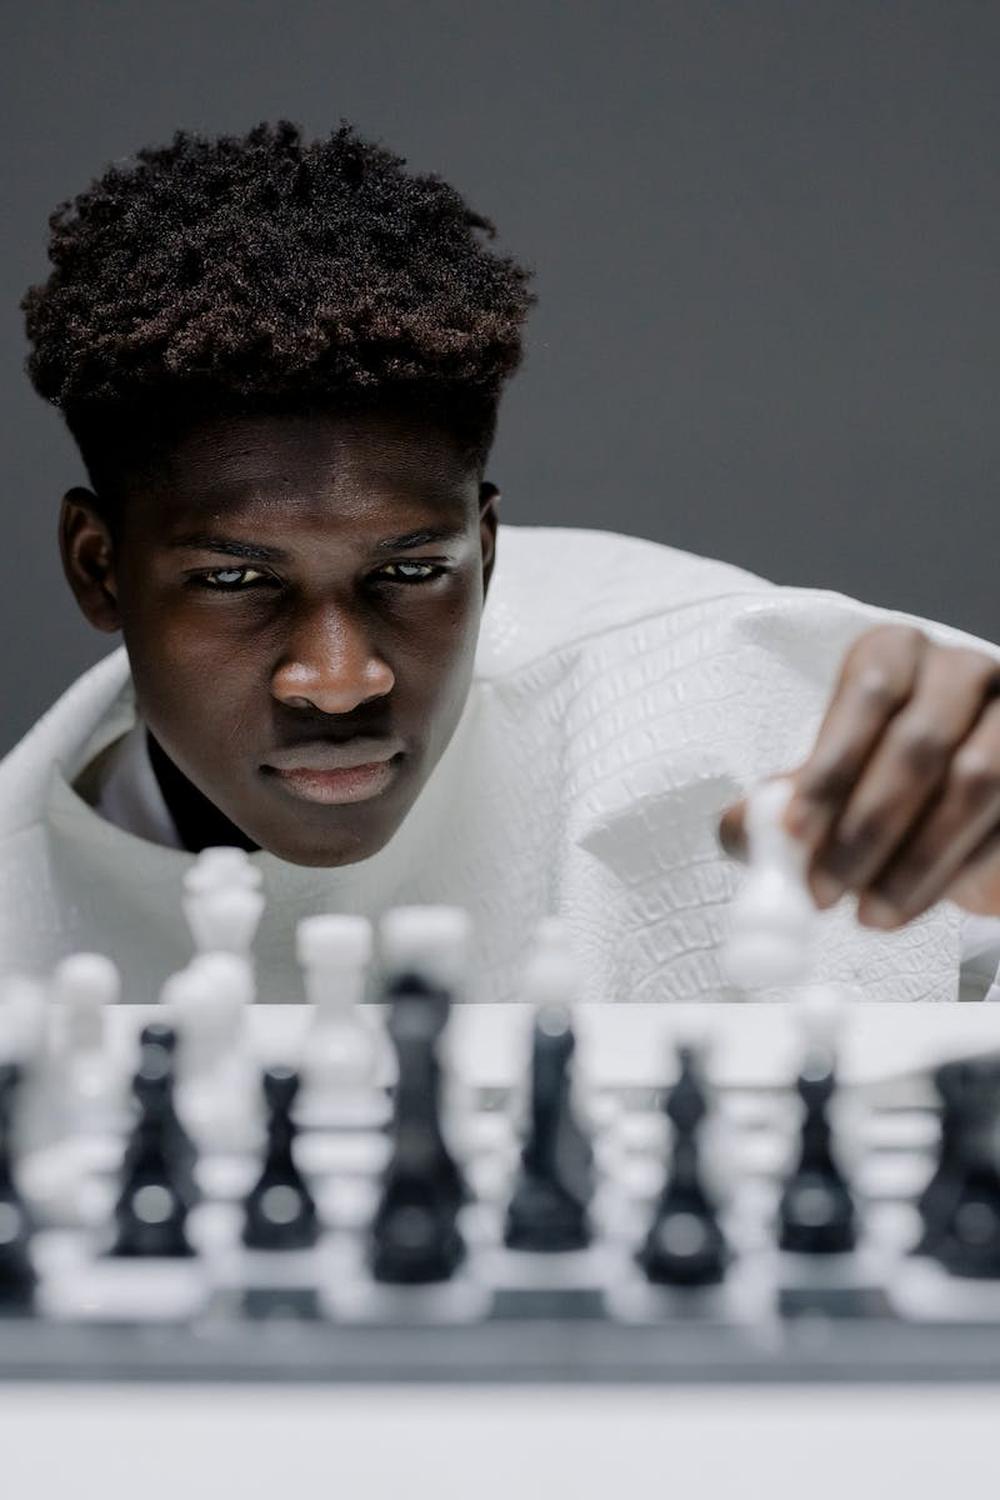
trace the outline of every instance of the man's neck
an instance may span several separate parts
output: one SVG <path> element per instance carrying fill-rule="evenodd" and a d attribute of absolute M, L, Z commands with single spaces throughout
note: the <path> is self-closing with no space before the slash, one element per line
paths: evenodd
<path fill-rule="evenodd" d="M 222 845 L 235 846 L 253 853 L 260 848 L 237 827 L 189 781 L 170 759 L 146 726 L 146 739 L 149 756 L 159 788 L 185 848 L 192 853 L 199 853 L 205 848 Z"/>

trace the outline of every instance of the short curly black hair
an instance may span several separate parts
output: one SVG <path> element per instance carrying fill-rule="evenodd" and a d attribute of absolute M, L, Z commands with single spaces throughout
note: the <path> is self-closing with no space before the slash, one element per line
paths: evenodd
<path fill-rule="evenodd" d="M 293 121 L 261 122 L 242 137 L 176 131 L 170 146 L 140 148 L 134 162 L 114 163 L 80 195 L 59 205 L 49 218 L 52 271 L 46 283 L 29 287 L 21 302 L 31 347 L 25 368 L 36 392 L 61 410 L 100 500 L 116 512 L 129 480 L 156 475 L 170 445 L 197 419 L 220 414 L 404 409 L 445 425 L 480 478 L 494 439 L 501 388 L 522 362 L 522 327 L 536 296 L 527 289 L 534 270 L 487 249 L 474 232 L 495 238 L 497 228 L 438 176 L 405 172 L 406 159 L 362 138 L 343 117 L 327 138 L 307 143 Z"/>

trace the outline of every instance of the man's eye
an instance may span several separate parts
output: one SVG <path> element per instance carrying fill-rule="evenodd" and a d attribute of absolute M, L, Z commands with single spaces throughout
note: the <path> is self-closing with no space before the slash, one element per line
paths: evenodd
<path fill-rule="evenodd" d="M 248 575 L 254 575 L 258 578 L 265 578 L 264 574 L 254 568 L 229 568 L 216 570 L 199 575 L 196 581 L 204 587 L 218 591 L 232 591 L 240 589 L 246 581 Z"/>
<path fill-rule="evenodd" d="M 406 584 L 428 582 L 443 574 L 447 569 L 439 565 L 417 562 L 403 562 L 386 565 L 376 577 L 392 583 L 402 583 Z M 385 578 L 387 574 L 392 574 L 395 569 L 395 575 Z"/>
<path fill-rule="evenodd" d="M 197 574 L 192 581 L 198 586 L 215 592 L 243 592 L 269 581 L 269 575 L 250 567 L 233 567 Z M 414 562 L 401 562 L 387 565 L 375 575 L 375 583 L 412 585 L 432 581 L 449 570 L 437 564 Z"/>

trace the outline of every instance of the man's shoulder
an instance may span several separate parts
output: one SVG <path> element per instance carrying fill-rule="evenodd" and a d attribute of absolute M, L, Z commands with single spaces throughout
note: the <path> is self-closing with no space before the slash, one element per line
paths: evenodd
<path fill-rule="evenodd" d="M 70 776 L 92 754 L 124 729 L 133 716 L 132 685 L 126 649 L 123 645 L 80 674 L 48 708 L 0 762 L 0 840 L 40 820 L 53 768 L 58 765 Z"/>
<path fill-rule="evenodd" d="M 777 583 L 734 564 L 645 539 L 609 531 L 535 526 L 502 526 L 498 541 L 497 566 L 483 618 L 476 675 L 487 678 L 513 672 L 577 644 L 594 643 L 634 627 L 650 638 L 654 621 L 662 622 L 661 633 L 670 636 L 692 620 L 702 635 L 706 657 L 711 655 L 715 636 L 719 648 L 754 646 L 796 673 L 824 678 L 856 635 L 877 623 L 913 624 L 938 642 L 1000 654 L 1000 647 L 945 623 L 865 601 L 831 589 Z"/>
<path fill-rule="evenodd" d="M 497 561 L 483 617 L 477 666 L 480 676 L 498 675 L 529 664 L 548 654 L 649 619 L 714 599 L 750 595 L 756 597 L 772 593 L 778 586 L 742 567 L 643 538 L 605 530 L 563 527 L 502 525 L 498 532 Z"/>

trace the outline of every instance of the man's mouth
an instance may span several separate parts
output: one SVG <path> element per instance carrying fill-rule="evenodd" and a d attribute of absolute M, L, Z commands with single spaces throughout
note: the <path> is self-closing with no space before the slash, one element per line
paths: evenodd
<path fill-rule="evenodd" d="M 282 770 L 266 765 L 261 769 L 292 795 L 300 800 L 327 805 L 347 804 L 365 801 L 378 796 L 385 792 L 395 779 L 402 759 L 401 753 L 390 758 L 356 765 L 342 769 L 328 770 L 318 766 L 305 766 L 294 769 Z"/>

